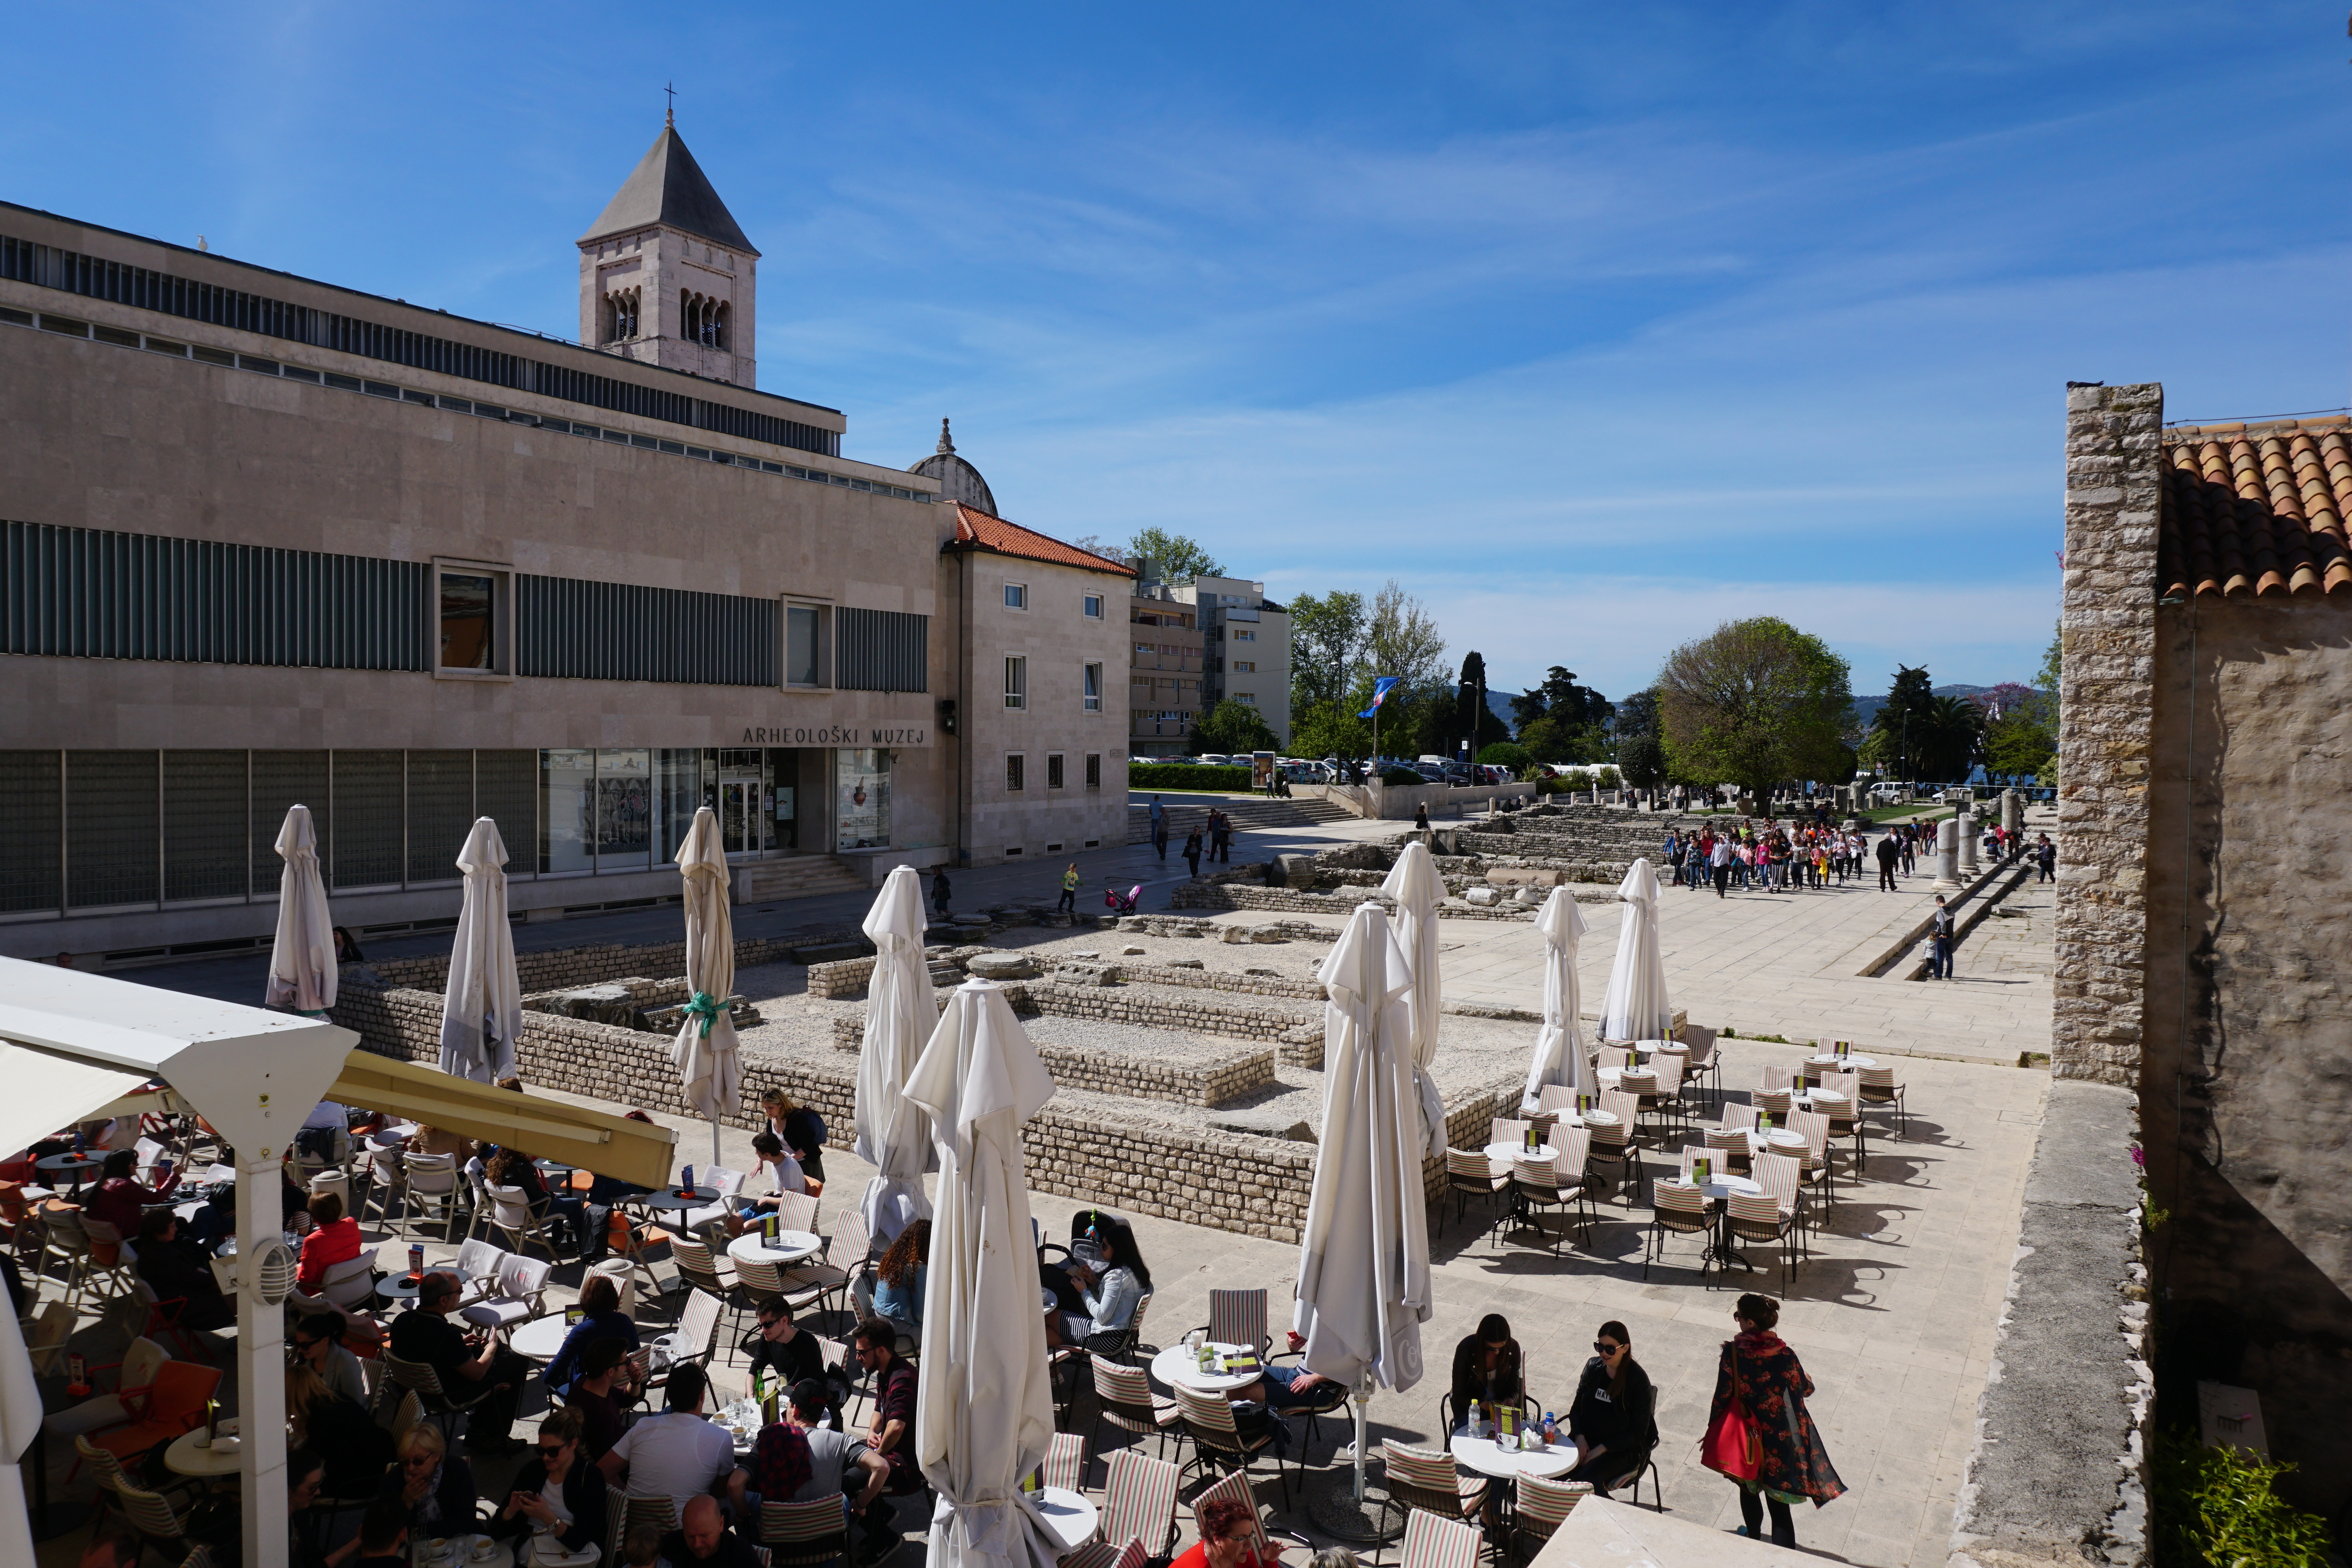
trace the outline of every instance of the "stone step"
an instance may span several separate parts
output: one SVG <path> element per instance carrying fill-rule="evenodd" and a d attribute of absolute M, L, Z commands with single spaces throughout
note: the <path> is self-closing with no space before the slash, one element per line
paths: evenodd
<path fill-rule="evenodd" d="M 1269 799 L 1261 797 L 1222 800 L 1213 802 L 1231 818 L 1237 832 L 1307 827 L 1355 819 L 1345 809 L 1319 798 Z M 1171 841 L 1179 844 L 1195 826 L 1206 833 L 1206 821 L 1210 804 L 1171 796 L 1164 800 Z M 1128 843 L 1147 844 L 1150 840 L 1150 806 L 1130 803 Z"/>

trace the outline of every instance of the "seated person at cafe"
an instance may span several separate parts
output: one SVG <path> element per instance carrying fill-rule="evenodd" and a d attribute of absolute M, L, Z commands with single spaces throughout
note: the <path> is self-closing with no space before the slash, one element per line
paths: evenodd
<path fill-rule="evenodd" d="M 311 1195 L 310 1210 L 315 1228 L 302 1238 L 297 1278 L 299 1288 L 313 1295 L 320 1290 L 329 1268 L 360 1257 L 363 1245 L 357 1218 L 345 1215 L 341 1197 L 331 1190 Z"/>
<path fill-rule="evenodd" d="M 1278 1568 L 1278 1554 L 1259 1555 L 1255 1549 L 1260 1530 L 1254 1505 L 1239 1498 L 1221 1495 L 1203 1501 L 1195 1512 L 1201 1540 L 1172 1562 L 1170 1568 Z"/>
<path fill-rule="evenodd" d="M 731 1197 L 727 1205 L 740 1219 L 747 1223 L 778 1208 L 783 1193 L 805 1193 L 808 1186 L 798 1164 L 774 1133 L 764 1130 L 754 1134 L 752 1144 L 756 1163 L 768 1176 L 769 1190 L 751 1196 Z"/>
<path fill-rule="evenodd" d="M 119 1235 L 127 1239 L 137 1236 L 144 1207 L 165 1202 L 180 1183 L 182 1173 L 174 1168 L 152 1188 L 136 1182 L 135 1176 L 138 1155 L 136 1149 L 120 1149 L 108 1154 L 101 1168 L 101 1178 L 94 1188 L 82 1194 L 79 1204 L 85 1217 L 114 1227 Z"/>
<path fill-rule="evenodd" d="M 1522 1354 L 1506 1317 L 1491 1312 L 1481 1319 L 1475 1333 L 1458 1343 L 1452 1367 L 1451 1386 L 1454 1421 L 1466 1421 L 1469 1404 L 1475 1400 L 1490 1413 L 1495 1404 L 1516 1404 L 1522 1396 Z"/>
<path fill-rule="evenodd" d="M 310 1366 L 329 1387 L 365 1406 L 370 1399 L 359 1358 L 342 1343 L 349 1324 L 338 1311 L 306 1312 L 295 1323 L 288 1335 L 295 1359 Z"/>
<path fill-rule="evenodd" d="M 565 1399 L 567 1408 L 580 1411 L 583 1420 L 583 1454 L 588 1463 L 599 1462 L 619 1439 L 626 1425 L 623 1412 L 635 1399 L 625 1381 L 630 1370 L 628 1350 L 624 1341 L 609 1337 L 590 1342 L 577 1355 L 578 1373 Z"/>
<path fill-rule="evenodd" d="M 731 1436 L 700 1414 L 709 1385 L 704 1368 L 689 1362 L 672 1368 L 665 1387 L 665 1413 L 639 1418 L 596 1463 L 607 1480 L 625 1487 L 628 1497 L 668 1497 L 681 1512 L 692 1499 L 713 1499 L 720 1490 L 739 1486 Z"/>
<path fill-rule="evenodd" d="M 318 1452 L 326 1470 L 324 1494 L 335 1498 L 362 1498 L 374 1492 L 394 1454 L 392 1435 L 374 1422 L 362 1403 L 330 1388 L 312 1366 L 298 1360 L 286 1369 L 284 1384 L 289 1440 Z"/>
<path fill-rule="evenodd" d="M 395 1498 L 378 1497 L 366 1510 L 358 1535 L 359 1555 L 352 1561 L 356 1568 L 365 1568 L 372 1563 L 379 1568 L 411 1568 L 411 1555 L 407 1549 L 408 1512 Z"/>
<path fill-rule="evenodd" d="M 505 1502 L 485 1529 L 492 1539 L 516 1541 L 534 1535 L 551 1536 L 565 1553 L 576 1554 L 589 1547 L 603 1548 L 607 1530 L 607 1490 L 603 1475 L 581 1451 L 583 1423 L 581 1412 L 567 1406 L 546 1416 L 539 1428 L 536 1457 L 526 1460 L 515 1476 Z"/>
<path fill-rule="evenodd" d="M 620 1312 L 618 1288 L 610 1275 L 589 1275 L 580 1288 L 579 1303 L 583 1314 L 572 1325 L 556 1354 L 549 1362 L 542 1375 L 546 1386 L 562 1396 L 577 1377 L 579 1357 L 587 1345 L 600 1338 L 618 1338 L 630 1352 L 638 1348 L 641 1342 L 635 1322 Z"/>
<path fill-rule="evenodd" d="M 889 1481 L 887 1461 L 829 1423 L 837 1422 L 829 1387 L 814 1378 L 793 1385 L 781 1409 L 782 1420 L 762 1431 L 763 1445 L 770 1432 L 788 1431 L 797 1437 L 800 1448 L 807 1456 L 809 1472 L 798 1486 L 782 1494 L 791 1500 L 806 1501 L 827 1496 L 848 1496 L 848 1508 L 856 1514 L 872 1508 Z M 763 1486 L 762 1500 L 778 1494 Z M 763 1479 L 776 1479 L 763 1472 Z"/>
<path fill-rule="evenodd" d="M 761 1107 L 768 1123 L 768 1130 L 775 1134 L 800 1169 L 808 1193 L 818 1196 L 824 1189 L 823 1151 L 827 1130 L 817 1113 L 795 1102 L 780 1089 L 772 1087 L 761 1093 Z"/>
<path fill-rule="evenodd" d="M 932 1220 L 919 1218 L 904 1228 L 877 1265 L 873 1309 L 876 1314 L 895 1322 L 911 1338 L 919 1338 L 927 1285 L 928 1250 L 932 1232 Z"/>
<path fill-rule="evenodd" d="M 448 1453 L 441 1431 L 429 1422 L 419 1422 L 396 1441 L 396 1464 L 383 1475 L 377 1498 L 378 1505 L 389 1500 L 403 1510 L 407 1527 L 414 1536 L 428 1539 L 471 1532 L 478 1497 L 470 1466 L 463 1457 Z"/>
<path fill-rule="evenodd" d="M 1623 1322 L 1612 1320 L 1601 1324 L 1594 1343 L 1595 1353 L 1582 1371 L 1566 1426 L 1577 1448 L 1579 1463 L 1567 1479 L 1589 1483 L 1604 1495 L 1640 1469 L 1658 1439 L 1651 1380 L 1633 1356 L 1630 1335 Z"/>
<path fill-rule="evenodd" d="M 180 1303 L 173 1318 L 179 1326 L 198 1330 L 222 1329 L 234 1324 L 237 1316 L 234 1306 L 226 1300 L 205 1255 L 194 1246 L 178 1239 L 179 1221 L 171 1208 L 148 1210 L 139 1224 L 136 1245 L 138 1272 L 163 1304 Z"/>
<path fill-rule="evenodd" d="M 572 1239 L 575 1252 L 583 1250 L 586 1245 L 584 1203 L 581 1196 L 567 1189 L 557 1191 L 549 1188 L 530 1156 L 519 1150 L 501 1147 L 490 1155 L 486 1166 L 486 1182 L 492 1187 L 520 1188 L 533 1209 L 543 1207 L 551 1214 L 560 1215 Z"/>
<path fill-rule="evenodd" d="M 1131 1228 L 1116 1221 L 1097 1224 L 1092 1233 L 1098 1259 L 1093 1265 L 1075 1259 L 1063 1270 L 1085 1309 L 1047 1314 L 1046 1330 L 1049 1346 L 1083 1343 L 1090 1334 L 1123 1330 L 1132 1319 L 1138 1302 L 1153 1288 L 1149 1266 L 1143 1260 Z"/>
<path fill-rule="evenodd" d="M 727 1528 L 716 1499 L 701 1495 L 688 1501 L 680 1511 L 680 1527 L 662 1538 L 660 1558 L 671 1568 L 762 1568 L 761 1560 L 755 1555 L 750 1544 Z"/>
<path fill-rule="evenodd" d="M 208 1254 L 215 1252 L 221 1243 L 236 1234 L 236 1198 L 233 1184 L 223 1183 L 206 1197 L 202 1207 L 187 1220 L 184 1228 L 184 1238 Z"/>
<path fill-rule="evenodd" d="M 499 1343 L 486 1331 L 461 1332 L 448 1318 L 459 1310 L 461 1289 L 456 1275 L 437 1270 L 427 1273 L 421 1282 L 415 1306 L 394 1320 L 387 1344 L 391 1355 L 432 1365 L 453 1403 L 465 1404 L 486 1386 L 492 1392 L 470 1407 L 466 1442 L 469 1451 L 503 1455 L 520 1446 L 509 1436 L 522 1386 L 531 1371 L 531 1363 Z"/>
<path fill-rule="evenodd" d="M 874 1377 L 875 1403 L 866 1438 L 867 1450 L 882 1458 L 888 1468 L 887 1496 L 906 1495 L 921 1491 L 925 1484 L 914 1451 L 919 1386 L 916 1368 L 896 1352 L 898 1330 L 886 1320 L 870 1317 L 858 1324 L 853 1334 L 853 1351 L 864 1369 Z M 862 1515 L 868 1534 L 867 1559 L 877 1559 L 894 1547 L 898 1539 L 888 1498 L 878 1495 Z"/>
<path fill-rule="evenodd" d="M 771 1297 L 761 1301 L 756 1308 L 757 1326 L 753 1333 L 746 1336 L 739 1348 L 751 1355 L 745 1377 L 755 1385 L 763 1371 L 789 1387 L 805 1379 L 824 1380 L 826 1376 L 821 1348 L 815 1337 L 797 1327 L 789 1305 L 780 1298 Z"/>

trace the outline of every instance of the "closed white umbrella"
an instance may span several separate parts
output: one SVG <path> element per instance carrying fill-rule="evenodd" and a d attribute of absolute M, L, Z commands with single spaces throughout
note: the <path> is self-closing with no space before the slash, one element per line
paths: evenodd
<path fill-rule="evenodd" d="M 930 1117 L 940 1171 L 927 1275 L 915 1442 L 918 1463 L 940 1499 L 929 1542 L 932 1568 L 1051 1568 L 1064 1550 L 1020 1490 L 1021 1479 L 1042 1462 L 1053 1434 L 1053 1412 L 1020 1127 L 1055 1094 L 1055 1086 L 997 984 L 972 979 L 956 989 L 906 1085 L 905 1094 Z"/>
<path fill-rule="evenodd" d="M 1433 1312 L 1422 1143 L 1411 1058 L 1410 972 L 1407 956 L 1378 904 L 1360 904 L 1318 976 L 1327 986 L 1324 1108 L 1309 1207 L 1300 1246 L 1294 1325 L 1305 1340 L 1305 1365 L 1357 1391 L 1356 1499 L 1363 1496 L 1366 1406 L 1373 1383 L 1402 1392 L 1423 1375 L 1419 1328 Z"/>
<path fill-rule="evenodd" d="M 1421 1108 L 1423 1145 L 1429 1158 L 1443 1159 L 1445 1147 L 1445 1126 L 1442 1098 L 1430 1071 L 1437 1050 L 1442 1003 L 1437 909 L 1447 892 L 1427 847 L 1417 841 L 1405 845 L 1380 890 L 1396 903 L 1395 936 L 1406 956 L 1410 974 L 1411 1040 L 1409 1050 L 1414 1074 L 1414 1095 Z"/>
<path fill-rule="evenodd" d="M 712 1121 L 712 1164 L 719 1160 L 719 1120 L 737 1102 L 740 1082 L 740 1061 L 730 1013 L 735 966 L 729 895 L 730 875 L 718 821 L 710 807 L 700 807 L 675 860 L 682 873 L 686 977 L 692 992 L 672 1056 L 681 1076 L 681 1093 L 688 1104 Z"/>
<path fill-rule="evenodd" d="M 1537 917 L 1536 927 L 1544 944 L 1543 1019 L 1524 1092 L 1528 1102 L 1538 1099 L 1543 1087 L 1554 1084 L 1570 1086 L 1578 1095 L 1596 1093 L 1599 1088 L 1580 1034 L 1580 989 L 1577 968 L 1578 948 L 1588 927 L 1568 886 L 1556 886 Z"/>
<path fill-rule="evenodd" d="M 1600 1033 L 1604 1040 L 1639 1040 L 1667 1038 L 1671 1026 L 1671 1012 L 1658 930 L 1659 883 L 1647 859 L 1634 861 L 1617 892 L 1624 906 L 1612 974 L 1600 1017 Z"/>
<path fill-rule="evenodd" d="M 911 866 L 892 869 L 861 928 L 877 948 L 868 998 L 855 1100 L 856 1155 L 876 1167 L 860 1204 L 870 1235 L 886 1244 L 914 1220 L 931 1216 L 931 1207 L 923 1191 L 922 1176 L 936 1166 L 928 1115 L 905 1097 L 905 1084 L 938 1019 L 923 945 L 926 925 L 919 875 Z"/>
<path fill-rule="evenodd" d="M 443 1071 L 486 1083 L 515 1075 L 521 1009 L 504 867 L 509 856 L 494 821 L 486 817 L 476 821 L 455 862 L 464 877 L 461 907 L 446 983 L 438 1065 Z"/>
<path fill-rule="evenodd" d="M 0 1562 L 31 1564 L 36 1562 L 30 1521 L 26 1510 L 26 1492 L 16 1461 L 41 1437 L 42 1406 L 35 1375 L 13 1307 L 0 1311 Z M 33 1448 L 34 1462 L 40 1463 L 40 1450 Z"/>
<path fill-rule="evenodd" d="M 264 1005 L 318 1017 L 332 1007 L 337 997 L 338 975 L 331 923 L 319 861 L 316 831 L 308 807 L 299 804 L 289 807 L 274 848 L 284 862 L 275 937 Z"/>

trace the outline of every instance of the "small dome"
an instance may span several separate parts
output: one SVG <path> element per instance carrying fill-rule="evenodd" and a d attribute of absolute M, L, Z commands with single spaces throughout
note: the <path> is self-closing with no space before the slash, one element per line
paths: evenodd
<path fill-rule="evenodd" d="M 1001 516 L 985 479 L 972 465 L 957 454 L 950 435 L 949 420 L 943 417 L 939 443 L 934 454 L 908 467 L 908 472 L 931 478 L 940 483 L 942 501 L 959 501 L 993 516 Z"/>

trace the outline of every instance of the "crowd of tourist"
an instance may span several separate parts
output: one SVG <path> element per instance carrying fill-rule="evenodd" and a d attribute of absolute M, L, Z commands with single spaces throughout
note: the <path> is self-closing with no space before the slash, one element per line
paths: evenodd
<path fill-rule="evenodd" d="M 1706 822 L 1688 832 L 1671 827 L 1660 851 L 1672 884 L 1696 892 L 1712 888 L 1719 898 L 1737 889 L 1777 894 L 1820 889 L 1861 880 L 1871 859 L 1876 860 L 1879 890 L 1896 891 L 1898 875 L 1916 875 L 1919 861 L 1936 854 L 1937 824 L 1931 821 L 1890 823 L 1874 848 L 1867 830 L 1826 824 L 1744 820 L 1720 827 Z M 1982 831 L 1979 851 L 1987 863 L 2005 865 L 2031 852 L 2041 881 L 2054 881 L 2056 848 L 2045 831 L 2030 846 L 2023 834 L 1990 821 Z"/>

